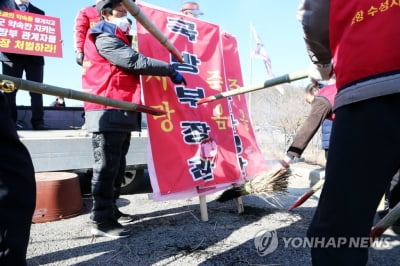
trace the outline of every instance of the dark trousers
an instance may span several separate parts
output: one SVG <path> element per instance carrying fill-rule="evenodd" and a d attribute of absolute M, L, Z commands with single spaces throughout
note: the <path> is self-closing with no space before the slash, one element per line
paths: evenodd
<path fill-rule="evenodd" d="M 22 78 L 24 70 L 25 72 L 26 80 L 42 83 L 43 79 L 44 65 L 33 64 L 24 62 L 19 63 L 11 62 L 2 62 L 3 74 L 19 78 Z M 45 123 L 43 118 L 44 114 L 43 103 L 43 98 L 42 94 L 34 93 L 30 92 L 31 102 L 32 116 L 31 120 L 32 126 L 36 126 Z M 11 114 L 15 123 L 17 121 L 17 117 L 16 98 L 17 90 L 13 92 L 6 94 L 8 99 L 9 105 L 11 110 Z"/>
<path fill-rule="evenodd" d="M 308 237 L 324 239 L 344 237 L 347 242 L 352 238 L 368 238 L 376 210 L 388 184 L 400 166 L 400 159 L 397 154 L 400 147 L 400 93 L 363 101 L 338 108 L 333 125 L 329 151 L 326 168 L 325 182 L 316 211 L 308 231 Z M 313 265 L 349 265 L 353 266 L 366 265 L 368 258 L 368 247 L 353 248 L 343 245 L 339 248 L 331 246 L 325 248 L 320 246 L 311 249 Z"/>
<path fill-rule="evenodd" d="M 0 120 L 2 124 L 0 128 L 0 229 L 0 265 L 26 265 L 26 254 L 29 238 L 33 212 L 34 212 L 36 200 L 36 188 L 33 164 L 29 152 L 19 140 L 16 131 L 15 125 L 11 118 L 10 111 L 6 101 L 6 96 L 0 92 Z"/>
<path fill-rule="evenodd" d="M 115 212 L 115 200 L 119 197 L 121 184 L 124 177 L 126 166 L 126 155 L 129 149 L 131 136 L 131 132 L 104 132 L 102 133 L 93 133 L 92 142 L 94 156 L 94 160 L 92 184 L 93 205 L 91 215 L 91 219 L 96 223 L 108 222 L 115 219 L 114 210 Z"/>

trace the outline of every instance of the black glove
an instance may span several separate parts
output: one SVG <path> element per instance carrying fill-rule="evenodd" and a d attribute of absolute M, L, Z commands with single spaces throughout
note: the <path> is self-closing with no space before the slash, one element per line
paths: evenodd
<path fill-rule="evenodd" d="M 183 83 L 186 87 L 187 83 L 185 79 L 182 74 L 177 71 L 175 71 L 170 77 L 171 81 L 175 84 L 181 84 Z"/>
<path fill-rule="evenodd" d="M 84 56 L 83 52 L 76 52 L 76 61 L 78 65 L 82 66 L 83 62 L 83 58 Z"/>

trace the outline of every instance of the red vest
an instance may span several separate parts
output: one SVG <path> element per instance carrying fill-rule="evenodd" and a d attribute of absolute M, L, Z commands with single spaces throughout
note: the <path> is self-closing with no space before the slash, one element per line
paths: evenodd
<path fill-rule="evenodd" d="M 85 41 L 90 28 L 91 28 L 100 21 L 100 17 L 96 8 L 97 7 L 93 5 L 80 10 L 77 15 L 76 20 L 75 18 L 74 33 L 75 31 L 74 36 L 76 48 L 77 51 L 82 52 L 83 52 L 84 46 Z"/>
<path fill-rule="evenodd" d="M 334 104 L 336 93 L 337 95 L 337 88 L 336 84 L 331 84 L 322 88 L 317 95 L 317 96 L 321 96 L 325 98 L 330 102 L 333 111 L 333 109 Z M 331 111 L 331 115 L 325 119 L 333 120 L 335 116 L 336 115 L 332 112 Z"/>
<path fill-rule="evenodd" d="M 140 80 L 139 75 L 129 74 L 123 71 L 119 68 L 111 63 L 100 55 L 97 51 L 94 42 L 94 35 L 103 32 L 107 32 L 113 34 L 124 42 L 130 47 L 130 44 L 128 40 L 121 30 L 115 25 L 101 20 L 96 26 L 92 28 L 85 44 L 82 80 L 82 87 L 85 92 L 101 96 L 139 104 L 141 103 L 141 97 Z M 84 102 L 84 110 L 113 109 L 117 109 L 117 108 L 89 102 Z"/>
<path fill-rule="evenodd" d="M 400 42 L 400 28 L 398 24 L 400 16 L 400 6 L 399 1 L 363 0 L 331 0 L 330 9 L 330 43 L 331 51 L 334 62 L 336 78 L 336 83 L 339 90 L 344 86 L 348 85 L 353 82 L 379 74 L 383 74 L 392 71 L 400 71 L 400 48 L 397 46 Z"/>

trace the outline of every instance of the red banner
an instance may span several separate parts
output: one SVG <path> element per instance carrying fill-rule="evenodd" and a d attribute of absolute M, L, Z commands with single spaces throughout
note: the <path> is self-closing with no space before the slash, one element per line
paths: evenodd
<path fill-rule="evenodd" d="M 62 57 L 62 48 L 60 24 L 59 18 L 52 17 L 15 10 L 0 10 L 0 51 L 4 52 L 22 54 L 56 57 Z"/>
<path fill-rule="evenodd" d="M 231 106 L 232 114 L 234 135 L 237 153 L 244 179 L 250 179 L 262 171 L 267 171 L 268 168 L 264 158 L 258 146 L 251 122 L 251 118 L 247 106 L 246 98 L 243 94 L 238 96 L 228 97 L 228 101 Z M 224 66 L 229 90 L 236 89 L 243 86 L 243 81 L 240 69 L 241 69 L 237 42 L 235 37 L 227 33 L 223 33 L 221 39 L 223 46 L 223 50 Z"/>
<path fill-rule="evenodd" d="M 243 156 L 248 150 L 244 145 L 256 143 L 245 140 L 254 136 L 246 132 L 242 139 L 241 132 L 245 127 L 252 133 L 250 121 L 247 111 L 246 102 L 242 101 L 238 104 L 241 117 L 247 120 L 246 126 L 238 125 L 242 122 L 234 117 L 233 106 L 227 99 L 197 106 L 197 100 L 229 89 L 230 83 L 234 79 L 242 84 L 240 66 L 236 46 L 233 50 L 224 48 L 220 30 L 217 25 L 185 16 L 181 14 L 141 3 L 139 6 L 144 14 L 154 23 L 182 54 L 185 63 L 178 63 L 159 42 L 139 24 L 137 26 L 139 51 L 144 55 L 175 64 L 177 70 L 183 74 L 188 85 L 174 85 L 168 77 L 160 77 L 142 76 L 142 82 L 145 104 L 168 112 L 165 116 L 147 116 L 149 132 L 150 148 L 148 164 L 153 190 L 153 199 L 164 199 L 168 197 L 187 197 L 214 192 L 227 187 L 234 183 L 242 183 L 244 177 L 250 178 L 245 170 L 254 152 L 259 151 L 251 146 L 249 156 Z M 231 73 L 237 73 L 228 78 L 225 72 L 227 63 Z M 224 61 L 225 53 L 234 55 L 228 63 Z M 233 47 L 231 43 L 227 42 L 226 47 Z"/>

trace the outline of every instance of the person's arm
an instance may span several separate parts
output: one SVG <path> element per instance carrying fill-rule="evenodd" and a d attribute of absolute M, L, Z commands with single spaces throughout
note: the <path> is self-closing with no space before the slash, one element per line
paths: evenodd
<path fill-rule="evenodd" d="M 84 45 L 87 33 L 90 27 L 90 22 L 88 17 L 86 14 L 85 9 L 81 9 L 78 13 L 75 19 L 74 28 L 74 51 L 76 52 L 83 53 Z"/>
<path fill-rule="evenodd" d="M 175 72 L 174 68 L 169 64 L 163 61 L 147 57 L 137 52 L 127 45 L 121 40 L 113 35 L 103 33 L 96 36 L 95 44 L 98 51 L 100 55 L 109 61 L 113 64 L 121 68 L 130 73 L 141 75 L 172 76 Z"/>
<path fill-rule="evenodd" d="M 311 110 L 309 115 L 305 122 L 295 135 L 294 139 L 287 152 L 287 157 L 291 159 L 295 157 L 300 157 L 303 152 L 315 134 L 325 118 L 332 112 L 332 107 L 327 98 L 316 96 L 311 104 Z"/>

